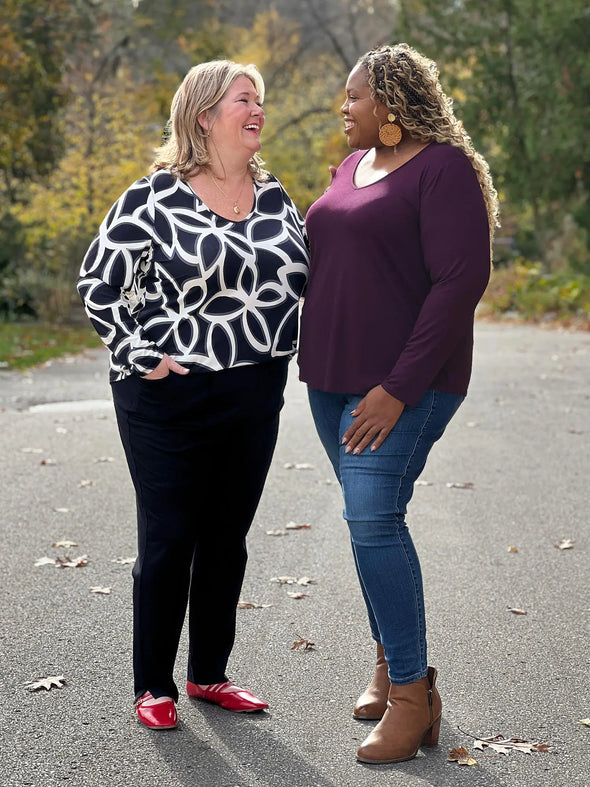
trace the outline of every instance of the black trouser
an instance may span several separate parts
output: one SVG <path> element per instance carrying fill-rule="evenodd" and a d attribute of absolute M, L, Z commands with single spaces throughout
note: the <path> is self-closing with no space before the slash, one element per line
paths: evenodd
<path fill-rule="evenodd" d="M 247 560 L 246 537 L 260 498 L 276 442 L 288 361 L 281 358 L 266 363 L 183 376 L 172 373 L 161 380 L 149 381 L 134 375 L 112 384 L 118 426 L 136 493 L 138 518 L 138 555 L 134 568 L 134 672 L 136 697 L 148 690 L 155 696 L 179 696 L 172 674 L 186 610 L 189 601 L 189 652 L 188 681 L 205 684 L 227 681 L 225 669 L 234 642 L 236 610 Z"/>

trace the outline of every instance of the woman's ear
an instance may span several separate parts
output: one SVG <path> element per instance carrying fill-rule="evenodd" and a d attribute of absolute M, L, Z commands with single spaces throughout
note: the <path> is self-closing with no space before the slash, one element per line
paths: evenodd
<path fill-rule="evenodd" d="M 202 129 L 207 133 L 210 131 L 210 125 L 211 127 L 209 111 L 205 110 L 197 115 L 197 120 Z"/>

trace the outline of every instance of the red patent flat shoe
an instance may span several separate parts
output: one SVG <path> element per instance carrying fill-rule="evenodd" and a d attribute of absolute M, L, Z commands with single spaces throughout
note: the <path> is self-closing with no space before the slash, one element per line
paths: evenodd
<path fill-rule="evenodd" d="M 178 724 L 177 712 L 174 701 L 169 697 L 164 700 L 155 704 L 146 704 L 146 702 L 155 700 L 150 692 L 146 692 L 135 702 L 134 707 L 138 720 L 150 729 L 163 730 L 176 728 Z"/>
<path fill-rule="evenodd" d="M 187 682 L 186 686 L 187 694 L 191 697 L 202 699 L 221 706 L 222 708 L 237 712 L 252 712 L 259 711 L 269 708 L 268 704 L 258 698 L 249 691 L 239 687 L 228 681 L 223 683 L 209 685 L 205 689 L 191 682 Z"/>

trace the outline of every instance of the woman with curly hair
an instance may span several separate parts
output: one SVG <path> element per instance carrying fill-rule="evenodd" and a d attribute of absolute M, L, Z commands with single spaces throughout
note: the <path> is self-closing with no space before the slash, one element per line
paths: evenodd
<path fill-rule="evenodd" d="M 476 151 L 440 85 L 435 64 L 404 43 L 376 48 L 362 56 L 348 78 L 342 111 L 348 144 L 355 150 L 336 170 L 330 188 L 309 210 L 306 221 L 311 250 L 310 276 L 303 308 L 299 360 L 301 379 L 306 382 L 317 431 L 341 483 L 353 554 L 377 652 L 375 675 L 354 708 L 354 718 L 381 720 L 358 750 L 358 760 L 369 763 L 395 762 L 414 758 L 421 744 L 437 744 L 442 707 L 436 684 L 437 671 L 427 663 L 424 604 L 420 565 L 404 516 L 415 485 L 430 452 L 466 395 L 471 370 L 474 310 L 489 280 L 491 239 L 497 222 L 498 202 L 486 162 Z"/>

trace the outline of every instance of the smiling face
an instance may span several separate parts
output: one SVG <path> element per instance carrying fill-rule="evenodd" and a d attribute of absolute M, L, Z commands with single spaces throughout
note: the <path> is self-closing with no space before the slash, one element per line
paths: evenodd
<path fill-rule="evenodd" d="M 351 71 L 346 86 L 346 99 L 341 108 L 344 119 L 344 131 L 347 137 L 348 143 L 351 148 L 364 150 L 374 147 L 383 147 L 378 135 L 380 126 L 387 121 L 387 115 L 389 111 L 385 105 L 372 98 L 368 80 L 368 72 L 364 66 L 358 65 Z"/>
<path fill-rule="evenodd" d="M 250 156 L 257 152 L 261 147 L 260 136 L 264 123 L 264 112 L 260 102 L 260 98 L 252 81 L 247 76 L 239 76 L 231 85 L 224 96 L 214 109 L 204 113 L 199 118 L 199 122 L 209 130 L 210 139 L 217 148 L 230 147 L 234 149 L 246 148 Z"/>

